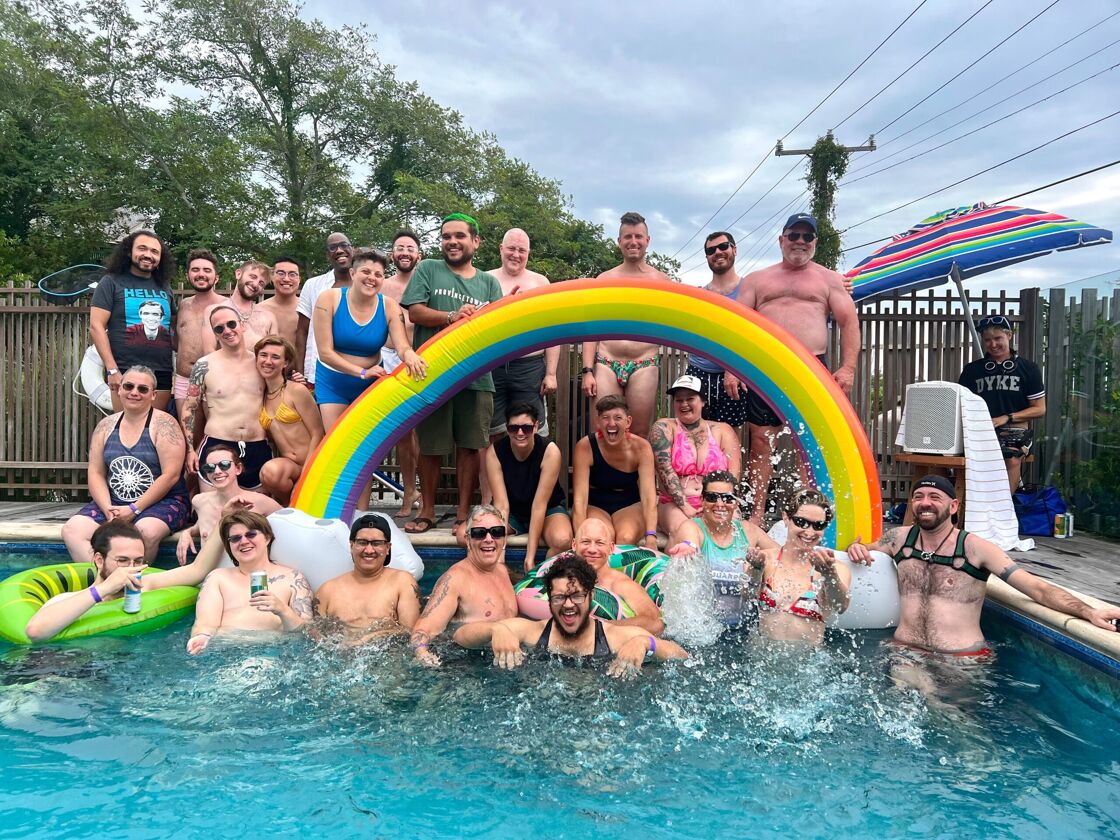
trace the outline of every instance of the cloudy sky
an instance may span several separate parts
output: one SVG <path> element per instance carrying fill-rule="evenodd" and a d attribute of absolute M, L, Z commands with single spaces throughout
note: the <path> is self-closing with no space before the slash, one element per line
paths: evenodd
<path fill-rule="evenodd" d="M 472 128 L 493 132 L 507 151 L 561 182 L 579 215 L 615 230 L 621 212 L 638 209 L 649 219 L 654 249 L 681 258 L 688 282 L 707 281 L 696 231 L 730 228 L 739 240 L 739 273 L 777 260 L 776 223 L 805 203 L 800 159 L 765 155 L 787 133 L 786 148 L 805 148 L 831 127 L 841 142 L 858 146 L 874 132 L 880 151 L 852 157 L 851 179 L 903 160 L 1074 85 L 1071 89 L 928 155 L 840 188 L 836 217 L 847 247 L 890 235 L 939 210 L 980 201 L 994 202 L 1119 158 L 1120 116 L 1112 117 L 977 178 L 872 221 L 864 221 L 1120 110 L 1120 66 L 1120 26 L 1120 4 L 1106 0 L 930 0 L 800 128 L 790 130 L 888 35 L 921 0 L 715 4 L 653 0 L 640 3 L 568 2 L 561 4 L 466 3 L 456 0 L 386 4 L 360 0 L 344 5 L 313 0 L 304 11 L 334 26 L 361 19 L 376 36 L 381 56 L 438 101 L 463 113 Z M 1066 214 L 1112 230 L 1120 229 L 1120 165 L 1022 199 L 1023 204 Z M 1120 269 L 1120 244 L 1050 256 L 1001 271 L 971 285 L 1052 286 Z M 761 161 L 761 166 L 711 222 L 707 221 Z M 947 35 L 947 40 L 899 80 L 887 85 Z M 997 49 L 997 45 L 1041 11 L 1042 15 Z M 873 249 L 849 252 L 845 268 Z"/>

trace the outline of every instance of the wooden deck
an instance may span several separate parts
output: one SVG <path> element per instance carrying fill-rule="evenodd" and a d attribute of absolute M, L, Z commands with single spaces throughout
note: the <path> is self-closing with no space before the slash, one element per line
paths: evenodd
<path fill-rule="evenodd" d="M 1035 538 L 1037 548 L 1029 552 L 1016 552 L 1012 555 L 1023 567 L 1047 580 L 1110 602 L 1120 604 L 1120 544 L 1077 533 L 1069 539 Z M 62 524 L 82 506 L 72 503 L 16 502 L 0 502 L 0 545 L 7 542 L 62 542 L 59 533 Z M 450 529 L 453 518 L 453 508 L 439 510 L 440 518 L 437 527 L 425 534 L 414 537 L 413 542 L 419 547 L 453 547 L 455 543 Z M 524 537 L 511 538 L 511 545 L 523 545 Z M 379 512 L 391 513 L 387 507 Z"/>

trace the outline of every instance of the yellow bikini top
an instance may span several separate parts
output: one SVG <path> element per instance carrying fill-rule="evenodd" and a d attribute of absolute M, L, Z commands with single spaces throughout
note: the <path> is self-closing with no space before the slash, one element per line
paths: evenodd
<path fill-rule="evenodd" d="M 259 416 L 259 421 L 264 430 L 267 431 L 274 420 L 282 424 L 294 424 L 302 421 L 302 417 L 297 411 L 281 401 L 274 416 L 269 414 L 266 406 L 262 406 Z"/>

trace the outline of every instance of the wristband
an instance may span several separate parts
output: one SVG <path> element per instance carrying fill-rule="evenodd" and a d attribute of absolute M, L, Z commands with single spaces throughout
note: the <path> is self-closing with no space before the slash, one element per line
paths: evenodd
<path fill-rule="evenodd" d="M 645 532 L 645 536 L 648 537 L 652 536 L 655 537 L 657 532 L 654 530 L 648 530 Z"/>
<path fill-rule="evenodd" d="M 140 511 L 134 503 L 131 502 L 127 505 L 134 515 L 138 515 Z"/>
<path fill-rule="evenodd" d="M 1007 426 L 1015 422 L 1015 420 L 1013 412 L 1008 412 L 1007 417 Z"/>
<path fill-rule="evenodd" d="M 583 367 L 580 371 L 580 375 L 589 374 L 594 374 L 594 369 L 590 367 Z"/>
<path fill-rule="evenodd" d="M 688 539 L 681 540 L 682 544 L 683 544 L 688 546 L 694 550 L 698 550 L 698 546 Z"/>
<path fill-rule="evenodd" d="M 102 598 L 97 590 L 95 586 L 90 586 L 88 590 L 92 597 L 94 603 L 102 603 Z"/>
<path fill-rule="evenodd" d="M 656 652 L 656 641 L 655 637 L 651 636 L 649 638 L 649 651 L 651 654 Z"/>
<path fill-rule="evenodd" d="M 200 633 L 196 633 L 192 635 L 192 637 L 203 636 L 210 638 L 212 638 L 213 634 L 209 633 L 201 632 Z"/>
<path fill-rule="evenodd" d="M 412 645 L 414 650 L 418 650 L 422 648 L 426 649 L 430 646 L 426 643 L 420 643 Z"/>
<path fill-rule="evenodd" d="M 368 369 L 364 367 L 360 369 L 360 375 L 359 373 L 360 378 L 364 379 L 366 375 Z"/>

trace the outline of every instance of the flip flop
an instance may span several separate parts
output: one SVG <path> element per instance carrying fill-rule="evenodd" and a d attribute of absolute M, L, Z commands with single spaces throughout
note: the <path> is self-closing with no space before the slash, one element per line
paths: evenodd
<path fill-rule="evenodd" d="M 418 518 L 406 524 L 403 529 L 406 533 L 413 534 L 421 534 L 431 530 L 435 523 L 433 520 L 427 517 L 418 517 Z"/>

